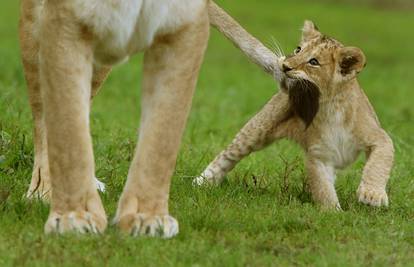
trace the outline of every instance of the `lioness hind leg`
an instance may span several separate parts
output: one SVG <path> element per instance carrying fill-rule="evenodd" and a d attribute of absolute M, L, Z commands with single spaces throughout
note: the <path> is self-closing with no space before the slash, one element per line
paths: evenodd
<path fill-rule="evenodd" d="M 204 13 L 199 16 L 198 21 L 183 28 L 176 33 L 158 38 L 150 49 L 145 53 L 144 64 L 144 73 L 142 93 L 142 109 L 139 139 L 135 155 L 129 171 L 127 182 L 119 202 L 115 221 L 121 230 L 134 236 L 139 235 L 160 236 L 166 238 L 172 237 L 178 233 L 178 223 L 173 217 L 169 216 L 168 204 L 170 181 L 172 176 L 181 139 L 190 108 L 199 70 L 207 43 L 209 32 L 208 14 Z"/>
<path fill-rule="evenodd" d="M 96 64 L 93 68 L 93 72 L 91 88 L 91 102 L 93 99 L 98 93 L 102 85 L 111 71 L 111 67 L 107 66 L 96 66 Z"/>
<path fill-rule="evenodd" d="M 111 67 L 107 66 L 96 66 L 96 65 L 93 67 L 93 71 L 91 88 L 90 103 L 92 107 L 93 98 L 98 94 L 98 93 L 102 85 L 111 71 Z M 98 178 L 95 177 L 94 179 L 97 187 L 99 191 L 104 192 L 105 192 L 106 187 L 105 183 L 101 182 Z"/>
<path fill-rule="evenodd" d="M 60 1 L 47 1 L 45 3 L 40 33 L 40 80 L 44 104 L 45 123 L 47 131 L 48 158 L 50 170 L 52 190 L 50 214 L 45 226 L 45 231 L 62 233 L 67 232 L 101 232 L 106 228 L 107 220 L 103 207 L 94 182 L 94 163 L 91 138 L 89 131 L 89 115 L 92 73 L 92 39 L 86 29 L 74 21 L 72 14 L 65 9 Z"/>
<path fill-rule="evenodd" d="M 40 3 L 38 0 L 23 0 L 21 3 L 21 12 L 19 28 L 19 35 L 23 67 L 28 90 L 29 100 L 32 112 L 34 127 L 33 135 L 34 143 L 34 163 L 30 185 L 26 195 L 29 198 L 38 198 L 46 200 L 50 198 L 51 194 L 51 190 L 49 168 L 47 155 L 46 132 L 43 114 L 43 106 L 40 88 L 39 75 L 39 44 L 34 35 L 36 21 L 36 9 Z"/>

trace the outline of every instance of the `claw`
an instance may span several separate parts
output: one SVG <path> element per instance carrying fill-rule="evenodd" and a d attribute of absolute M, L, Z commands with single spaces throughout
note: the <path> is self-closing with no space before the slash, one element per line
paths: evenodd
<path fill-rule="evenodd" d="M 135 237 L 142 236 L 160 237 L 165 238 L 170 238 L 178 234 L 179 230 L 177 221 L 172 217 L 168 215 L 160 216 L 155 216 L 139 213 L 134 216 L 134 219 L 130 225 L 126 229 L 131 236 Z"/>
<path fill-rule="evenodd" d="M 106 217 L 98 217 L 86 211 L 78 212 L 73 211 L 65 214 L 52 213 L 46 223 L 45 228 L 45 233 L 57 233 L 62 234 L 68 232 L 76 232 L 82 234 L 89 233 L 96 234 L 100 234 L 102 230 L 104 230 L 106 226 Z"/>
<path fill-rule="evenodd" d="M 357 192 L 358 196 L 358 201 L 362 203 L 376 207 L 384 206 L 388 206 L 388 198 L 387 194 L 385 190 L 379 190 L 376 188 L 372 188 L 368 187 L 365 185 L 360 185 L 360 186 Z"/>

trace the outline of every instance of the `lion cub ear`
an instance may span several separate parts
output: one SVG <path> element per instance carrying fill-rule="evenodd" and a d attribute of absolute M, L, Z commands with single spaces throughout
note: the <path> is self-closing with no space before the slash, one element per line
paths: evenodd
<path fill-rule="evenodd" d="M 311 21 L 309 20 L 305 20 L 304 25 L 302 31 L 302 42 L 305 42 L 315 38 L 321 36 L 321 34 L 318 29 L 316 25 Z"/>
<path fill-rule="evenodd" d="M 362 50 L 356 47 L 342 47 L 344 48 L 340 48 L 337 52 L 337 61 L 339 65 L 340 71 L 340 73 L 344 76 L 350 75 L 353 77 L 357 75 L 364 68 L 366 64 L 366 58 Z"/>

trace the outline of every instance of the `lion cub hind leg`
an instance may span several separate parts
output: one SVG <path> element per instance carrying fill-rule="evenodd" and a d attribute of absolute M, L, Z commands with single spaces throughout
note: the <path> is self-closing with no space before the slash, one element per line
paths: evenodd
<path fill-rule="evenodd" d="M 220 184 L 223 180 L 226 174 L 232 170 L 240 161 L 251 153 L 262 149 L 270 143 L 278 139 L 286 136 L 286 127 L 278 127 L 286 115 L 288 104 L 288 100 L 286 94 L 282 93 L 278 93 L 277 95 L 273 96 L 271 100 L 242 128 L 233 140 L 231 144 L 214 159 L 206 168 L 201 175 L 193 180 L 193 185 L 198 186 L 207 184 L 214 185 Z M 286 121 L 285 124 L 290 123 Z"/>
<path fill-rule="evenodd" d="M 182 135 L 191 105 L 192 97 L 209 35 L 209 26 L 207 14 L 203 13 L 199 16 L 199 20 L 183 28 L 177 32 L 157 39 L 150 49 L 145 52 L 142 94 L 142 109 L 139 139 L 133 162 L 130 168 L 126 185 L 120 199 L 116 216 L 114 220 L 122 231 L 134 236 L 145 235 L 168 238 L 178 234 L 178 223 L 173 217 L 169 216 L 168 204 L 170 181 L 173 173 Z"/>
<path fill-rule="evenodd" d="M 40 32 L 40 79 L 43 96 L 45 116 L 45 123 L 47 131 L 48 156 L 52 187 L 51 208 L 49 216 L 45 226 L 46 233 L 85 232 L 103 232 L 107 224 L 106 216 L 93 179 L 94 175 L 94 163 L 91 138 L 89 131 L 89 113 L 91 89 L 93 52 L 91 39 L 79 24 L 75 23 L 71 13 L 63 8 L 60 1 L 46 1 Z"/>
<path fill-rule="evenodd" d="M 312 195 L 313 200 L 324 208 L 328 209 L 332 209 L 341 210 L 341 208 L 336 192 L 334 185 L 335 180 L 336 176 L 334 167 L 326 164 L 316 159 L 308 158 L 306 162 L 307 176 L 307 182 Z"/>
<path fill-rule="evenodd" d="M 386 186 L 389 178 L 393 163 L 394 155 L 394 147 L 391 138 L 382 130 L 376 134 L 366 135 L 371 137 L 369 144 L 369 151 L 367 154 L 367 162 L 364 168 L 361 182 L 357 191 L 357 195 L 359 202 L 376 207 L 384 206 L 388 206 L 388 197 L 386 191 Z"/>

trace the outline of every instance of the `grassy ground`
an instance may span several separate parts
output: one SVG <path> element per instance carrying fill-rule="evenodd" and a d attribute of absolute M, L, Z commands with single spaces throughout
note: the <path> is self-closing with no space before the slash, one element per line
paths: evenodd
<path fill-rule="evenodd" d="M 414 155 L 414 107 L 412 103 L 414 83 L 413 67 L 414 53 L 412 47 L 414 22 L 412 10 L 388 10 L 325 2 L 280 0 L 240 1 L 221 0 L 221 4 L 254 34 L 266 43 L 271 45 L 271 36 L 277 39 L 286 50 L 293 50 L 300 35 L 299 29 L 306 18 L 313 19 L 322 31 L 336 37 L 345 43 L 361 47 L 367 55 L 368 65 L 360 77 L 360 81 L 376 109 L 384 127 L 392 136 L 396 149 L 396 162 L 388 188 L 391 204 L 388 209 L 376 209 L 357 204 L 355 193 L 363 165 L 363 158 L 339 175 L 337 188 L 344 213 L 322 212 L 311 203 L 309 195 L 304 192 L 302 154 L 296 145 L 286 142 L 281 142 L 244 160 L 229 176 L 228 182 L 215 189 L 194 189 L 191 185 L 191 177 L 199 174 L 208 163 L 232 138 L 240 128 L 278 90 L 273 81 L 250 63 L 214 30 L 200 78 L 171 189 L 171 213 L 179 219 L 181 233 L 173 240 L 138 239 L 122 236 L 111 226 L 104 236 L 94 237 L 67 236 L 61 237 L 45 236 L 42 229 L 48 214 L 48 206 L 40 203 L 28 203 L 22 197 L 29 183 L 33 158 L 30 113 L 19 57 L 17 38 L 18 1 L 5 1 L 0 11 L 0 266 L 281 266 L 414 266 L 414 167 L 412 159 Z M 136 57 L 130 63 L 116 68 L 95 101 L 91 117 L 96 159 L 96 173 L 107 183 L 108 191 L 102 195 L 108 214 L 113 217 L 117 199 L 122 189 L 135 144 L 139 115 L 139 89 L 141 57 Z"/>

